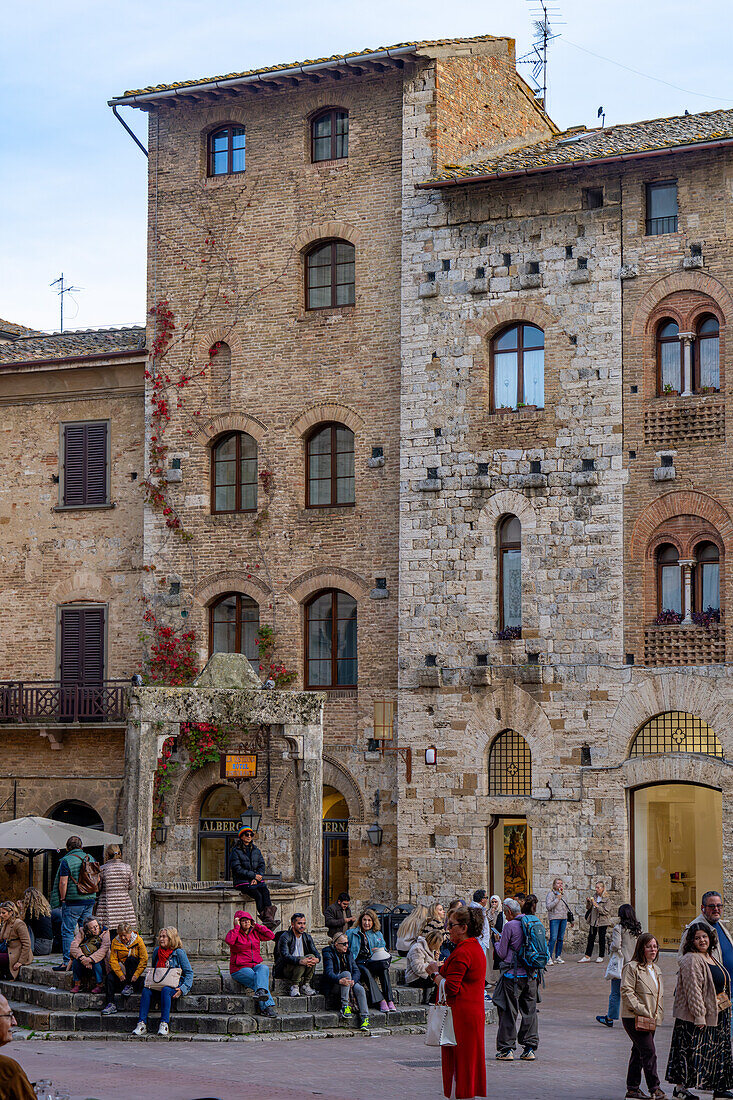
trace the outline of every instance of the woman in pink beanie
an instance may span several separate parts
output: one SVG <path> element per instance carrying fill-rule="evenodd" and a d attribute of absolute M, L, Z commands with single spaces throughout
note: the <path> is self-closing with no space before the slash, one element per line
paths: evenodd
<path fill-rule="evenodd" d="M 234 919 L 234 927 L 225 935 L 225 941 L 230 950 L 230 974 L 238 983 L 254 991 L 260 1014 L 274 1019 L 277 1015 L 272 997 L 269 991 L 269 967 L 263 962 L 260 947 L 261 941 L 274 940 L 274 933 L 264 925 L 256 923 L 252 915 L 244 911 L 236 911 Z"/>

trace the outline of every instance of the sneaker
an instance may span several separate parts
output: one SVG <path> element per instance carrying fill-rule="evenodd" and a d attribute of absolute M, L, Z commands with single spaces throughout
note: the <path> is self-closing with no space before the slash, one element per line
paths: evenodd
<path fill-rule="evenodd" d="M 533 1048 L 529 1047 L 525 1047 L 523 1051 L 520 1056 L 520 1060 L 535 1060 L 535 1052 Z"/>
<path fill-rule="evenodd" d="M 586 955 L 577 961 L 581 963 L 586 963 L 591 961 L 589 956 Z"/>
<path fill-rule="evenodd" d="M 115 1004 L 111 1003 L 104 1006 L 100 1014 L 104 1016 L 109 1016 L 117 1013 L 117 1009 Z"/>
<path fill-rule="evenodd" d="M 625 1096 L 625 1100 L 648 1100 L 647 1094 L 646 1094 L 639 1088 L 628 1088 Z"/>
<path fill-rule="evenodd" d="M 548 967 L 553 965 L 553 961 L 550 957 L 550 959 L 548 959 L 547 965 Z"/>
<path fill-rule="evenodd" d="M 597 956 L 596 962 L 597 964 L 601 964 L 604 963 L 604 958 L 603 956 L 599 956 L 598 958 Z"/>
<path fill-rule="evenodd" d="M 65 971 L 69 968 L 67 963 L 61 963 L 63 964 L 56 965 L 52 967 L 52 971 L 57 972 Z"/>
<path fill-rule="evenodd" d="M 169 1037 L 169 1026 L 166 1022 L 161 1022 L 158 1029 L 158 1035 L 164 1037 Z"/>
<path fill-rule="evenodd" d="M 340 1010 L 340 1014 L 341 1018 L 346 1019 L 350 1019 L 352 1016 L 352 1012 L 351 1008 L 347 1005 Z"/>
<path fill-rule="evenodd" d="M 121 993 L 122 996 L 125 997 L 132 995 L 133 991 L 133 987 L 131 984 L 127 984 L 122 988 Z"/>
<path fill-rule="evenodd" d="M 684 1088 L 676 1085 L 673 1090 L 673 1097 L 678 1098 L 678 1100 L 699 1100 L 699 1096 Z M 715 1094 L 715 1096 L 721 1095 L 723 1094 Z"/>
<path fill-rule="evenodd" d="M 613 1027 L 613 1020 L 610 1020 L 607 1015 L 596 1015 L 596 1021 L 608 1027 Z"/>
<path fill-rule="evenodd" d="M 289 993 L 290 997 L 295 997 L 299 996 L 301 991 L 297 985 L 291 985 Z"/>
<path fill-rule="evenodd" d="M 498 1051 L 495 1056 L 496 1060 L 514 1060 L 513 1050 Z"/>
<path fill-rule="evenodd" d="M 562 964 L 566 961 L 560 956 L 559 956 L 554 960 L 556 964 Z"/>
<path fill-rule="evenodd" d="M 269 990 L 263 987 L 259 987 L 261 988 L 256 989 L 253 996 L 257 999 L 262 999 L 267 1000 L 269 996 Z"/>
<path fill-rule="evenodd" d="M 651 1095 L 652 1100 L 666 1100 L 666 1094 L 660 1087 L 656 1087 L 650 1095 Z M 725 1093 L 721 1094 L 714 1094 L 714 1097 L 725 1096 Z"/>
<path fill-rule="evenodd" d="M 362 1020 L 360 1024 L 360 1030 L 365 1031 L 369 1030 L 370 1024 L 369 1017 L 365 1016 Z"/>
<path fill-rule="evenodd" d="M 70 992 L 72 994 L 78 994 L 81 990 L 81 984 L 77 982 L 71 987 Z"/>
<path fill-rule="evenodd" d="M 390 1000 L 387 1004 L 387 1011 L 390 1012 L 396 1012 L 397 1010 L 396 1006 L 392 1000 Z"/>
<path fill-rule="evenodd" d="M 96 984 L 91 990 L 91 994 L 100 994 L 104 992 L 104 986 L 101 984 Z"/>
<path fill-rule="evenodd" d="M 132 1034 L 136 1036 L 143 1036 L 147 1034 L 147 1024 L 143 1021 L 139 1021 L 134 1030 Z"/>
<path fill-rule="evenodd" d="M 261 1009 L 261 1015 L 266 1017 L 273 1018 L 277 1018 L 277 1013 L 274 1005 L 270 1005 L 265 1007 Z"/>
<path fill-rule="evenodd" d="M 378 1007 L 380 1012 L 387 1013 L 388 1011 L 388 1005 L 386 1000 L 382 999 Z"/>
<path fill-rule="evenodd" d="M 310 984 L 306 984 L 301 987 L 301 991 L 303 995 L 310 996 L 316 995 L 316 991 Z"/>

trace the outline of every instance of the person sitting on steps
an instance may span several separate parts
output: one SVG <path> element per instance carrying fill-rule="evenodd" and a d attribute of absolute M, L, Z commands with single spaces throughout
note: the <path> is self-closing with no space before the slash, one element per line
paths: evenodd
<path fill-rule="evenodd" d="M 151 977 L 159 981 L 165 979 L 165 975 L 176 969 L 180 971 L 177 987 L 165 986 L 157 992 L 146 985 L 141 994 L 138 1022 L 132 1034 L 139 1037 L 147 1035 L 147 1020 L 153 996 L 160 995 L 161 1016 L 158 1032 L 159 1036 L 168 1037 L 170 1014 L 173 1001 L 177 1001 L 190 992 L 194 978 L 193 970 L 176 927 L 170 926 L 161 929 L 158 935 L 158 946 L 153 950 L 151 962 L 153 972 Z"/>
<path fill-rule="evenodd" d="M 117 934 L 110 944 L 109 951 L 109 967 L 106 980 L 106 1002 L 101 1015 L 108 1016 L 116 1013 L 115 994 L 120 991 L 123 998 L 142 989 L 145 969 L 148 961 L 148 953 L 142 938 L 137 934 L 130 923 L 124 922 L 117 925 Z"/>
<path fill-rule="evenodd" d="M 276 1018 L 275 1003 L 269 991 L 269 967 L 263 962 L 260 947 L 260 941 L 270 941 L 274 939 L 274 933 L 263 925 L 257 924 L 251 914 L 244 911 L 236 911 L 234 918 L 234 927 L 225 935 L 225 941 L 230 950 L 230 975 L 237 982 L 247 988 L 254 990 L 259 1012 L 265 1017 Z"/>
<path fill-rule="evenodd" d="M 110 936 L 108 931 L 102 928 L 98 920 L 93 917 L 84 921 L 83 928 L 78 930 L 72 943 L 70 949 L 74 982 L 70 992 L 73 994 L 80 993 L 84 977 L 93 977 L 92 993 L 97 994 L 104 991 L 105 964 L 108 960 L 110 951 Z"/>
<path fill-rule="evenodd" d="M 351 1019 L 352 1011 L 349 1003 L 351 994 L 356 1000 L 360 1017 L 360 1028 L 363 1032 L 369 1029 L 369 1020 L 366 994 L 360 982 L 360 974 L 358 965 L 350 949 L 347 934 L 341 931 L 335 935 L 331 944 L 325 947 L 323 953 L 324 975 L 324 987 L 330 992 L 338 992 L 340 996 L 340 1014 L 343 1019 Z"/>
<path fill-rule="evenodd" d="M 307 995 L 314 995 L 316 992 L 311 983 L 317 964 L 321 957 L 312 937 L 306 930 L 306 916 L 302 913 L 296 913 L 291 916 L 290 928 L 282 932 L 277 938 L 275 948 L 275 959 L 274 974 L 276 978 L 283 978 L 291 982 L 290 996 Z"/>
<path fill-rule="evenodd" d="M 246 825 L 238 832 L 238 842 L 232 849 L 229 862 L 229 869 L 233 884 L 240 892 L 253 900 L 262 924 L 273 931 L 282 923 L 274 919 L 276 915 L 276 908 L 272 903 L 269 890 L 264 881 L 265 863 L 262 853 L 254 844 L 254 830 Z"/>
<path fill-rule="evenodd" d="M 379 919 L 374 909 L 367 908 L 360 915 L 356 926 L 347 933 L 350 948 L 357 962 L 363 984 L 369 989 L 369 997 L 373 1005 L 378 1005 L 380 1011 L 387 1013 L 397 1011 L 395 1006 L 389 971 L 391 957 L 386 948 L 385 941 L 380 929 Z"/>

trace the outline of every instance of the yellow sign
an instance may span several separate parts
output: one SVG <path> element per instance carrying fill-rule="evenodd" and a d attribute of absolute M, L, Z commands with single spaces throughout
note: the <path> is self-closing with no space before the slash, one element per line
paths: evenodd
<path fill-rule="evenodd" d="M 222 764 L 221 776 L 225 778 L 236 779 L 252 779 L 257 777 L 257 755 L 227 754 L 223 757 Z"/>

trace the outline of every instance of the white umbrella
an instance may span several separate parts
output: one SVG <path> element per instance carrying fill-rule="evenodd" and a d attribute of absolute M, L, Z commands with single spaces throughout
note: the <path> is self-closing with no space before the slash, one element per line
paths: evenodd
<path fill-rule="evenodd" d="M 35 816 L 27 816 L 0 823 L 0 849 L 7 849 L 28 855 L 29 861 L 29 880 L 32 885 L 33 861 L 35 856 L 45 851 L 64 849 L 69 836 L 79 836 L 83 846 L 96 846 L 121 843 L 122 837 L 116 834 Z"/>

